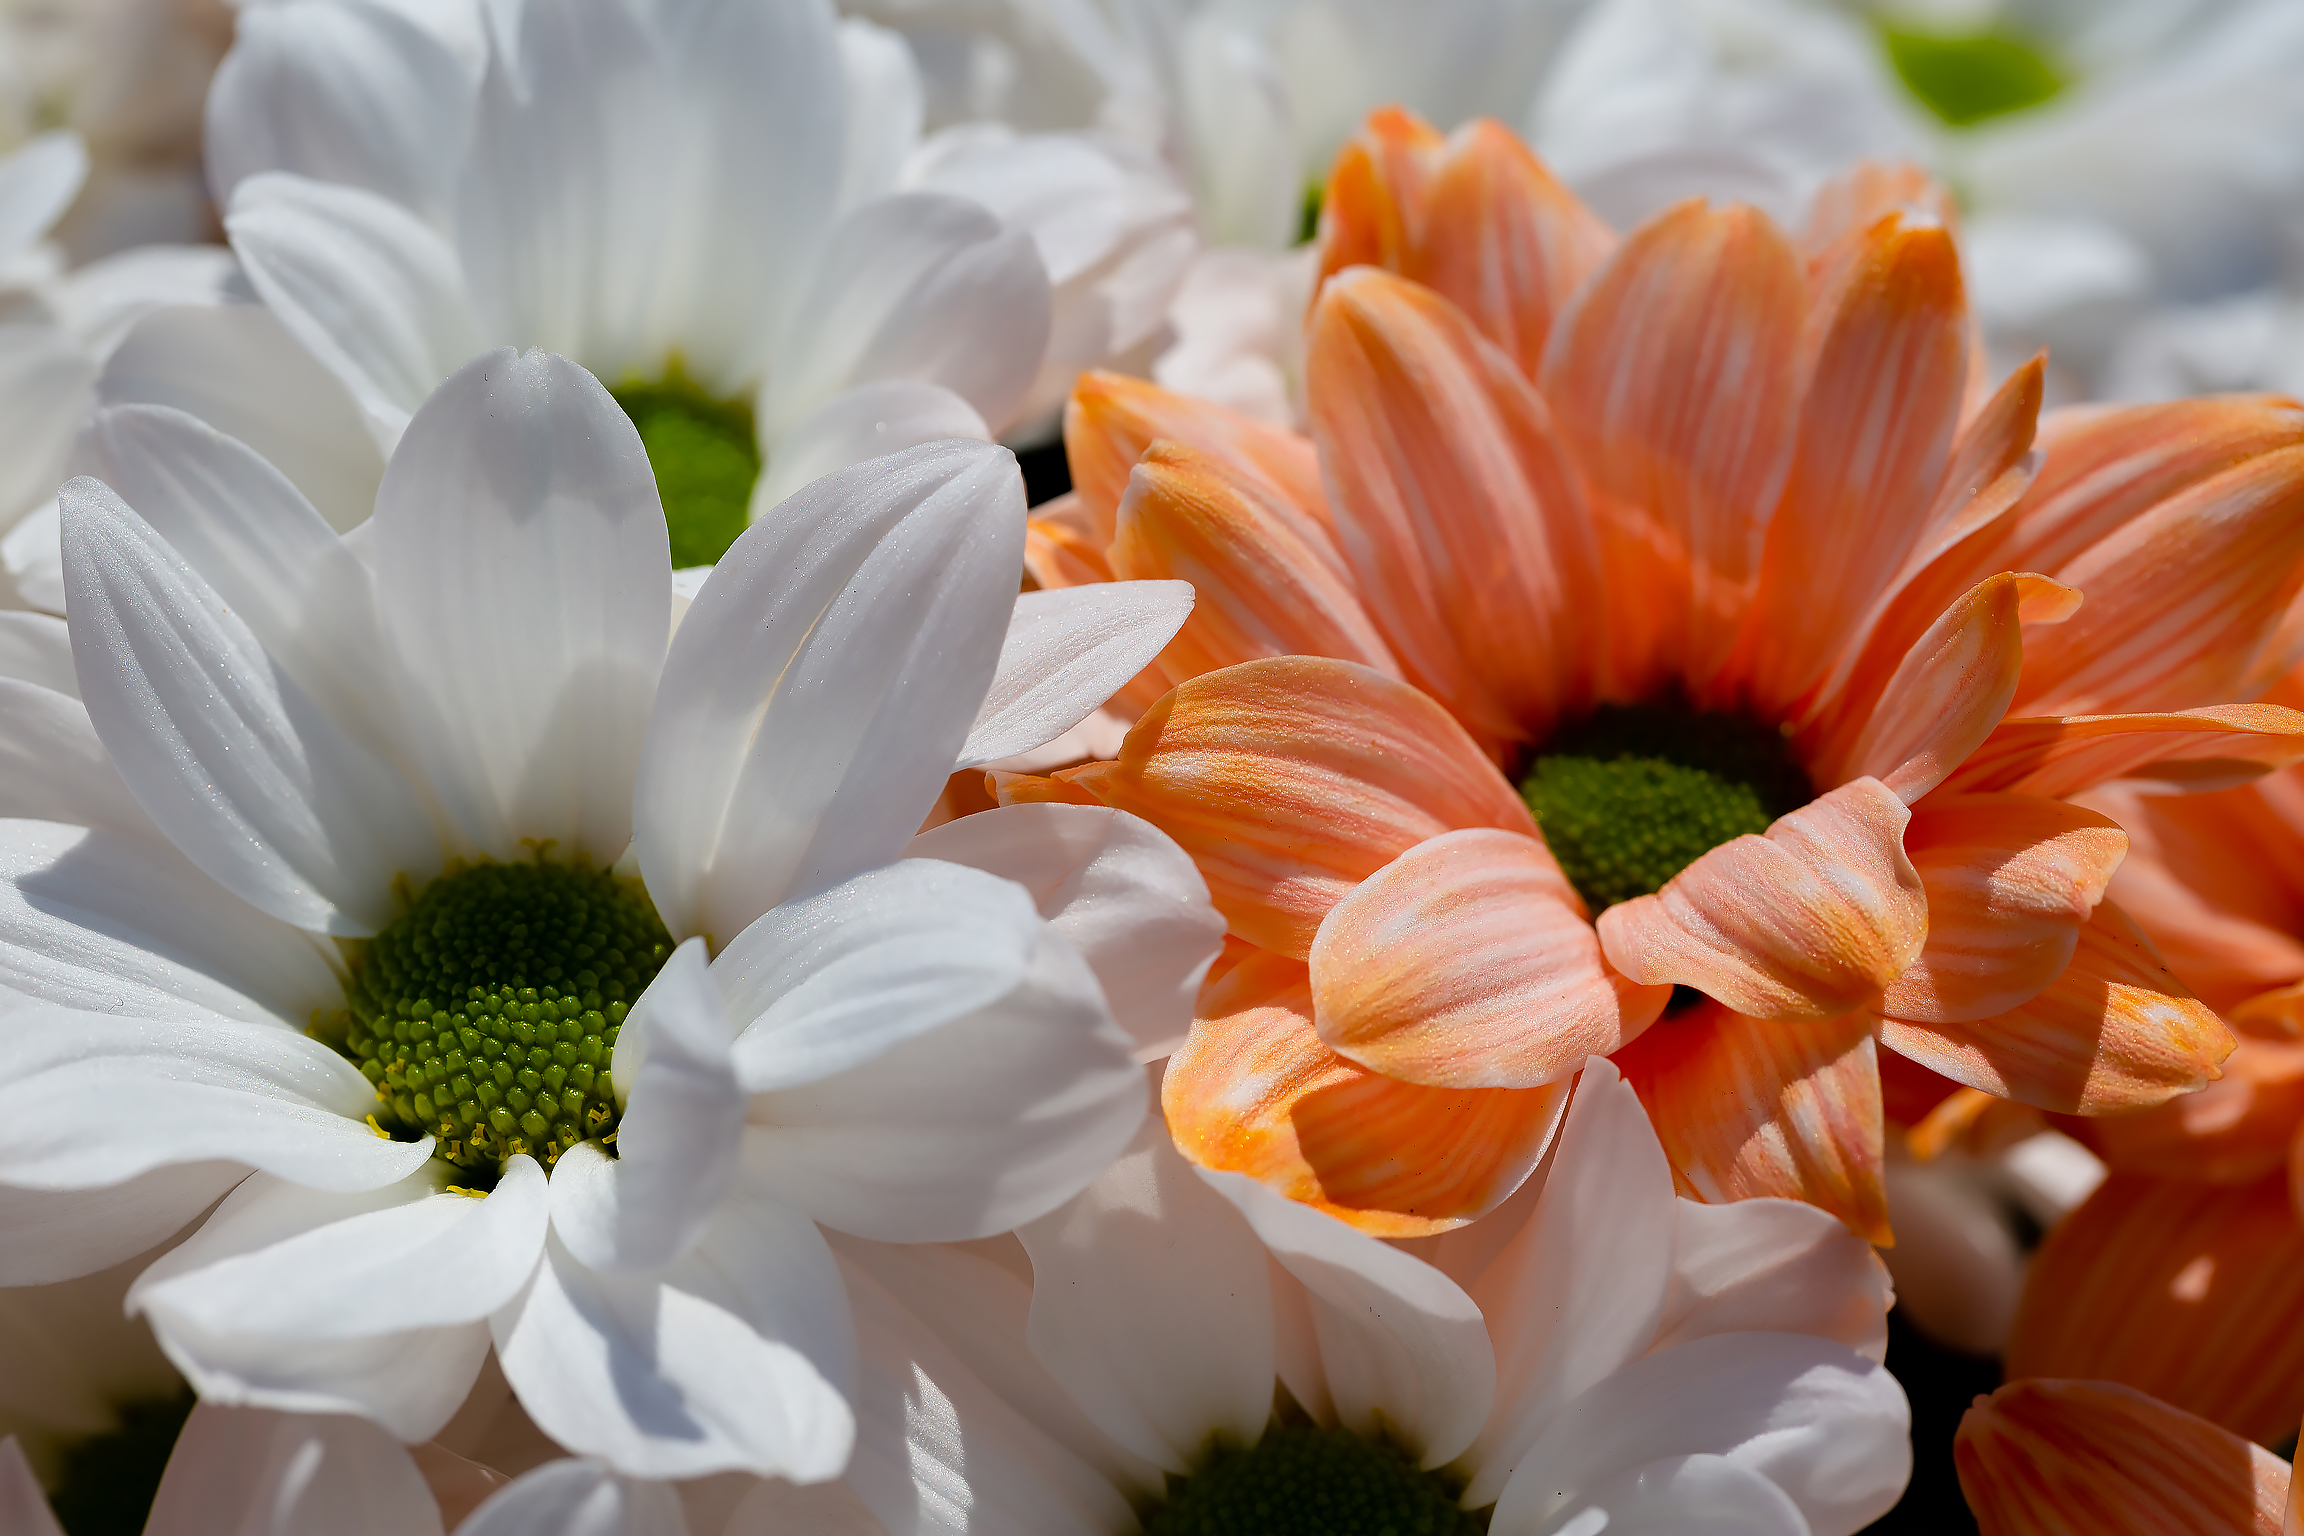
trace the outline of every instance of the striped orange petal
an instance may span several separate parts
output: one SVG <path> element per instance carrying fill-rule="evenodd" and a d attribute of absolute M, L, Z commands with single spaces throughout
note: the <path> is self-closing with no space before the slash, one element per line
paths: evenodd
<path fill-rule="evenodd" d="M 2184 988 L 2114 902 L 2100 901 L 2080 929 L 2071 960 L 2056 979 L 2029 1000 L 1992 1018 L 1954 1022 L 1888 1017 L 1882 1027 L 1883 1043 L 1966 1085 L 2048 1110 L 2094 1115 L 2147 1107 L 2196 1088 L 2218 1076 L 2218 1064 L 2233 1050 L 2234 1038 L 2222 1021 Z"/>
<path fill-rule="evenodd" d="M 1917 960 L 1887 986 L 1881 1012 L 1897 1019 L 1948 1021 L 1988 1018 L 2029 1001 L 2067 970 L 2082 926 L 2094 911 L 2127 847 L 2126 834 L 2106 816 L 2061 802 L 2016 795 L 1938 796 L 1915 805 L 1904 843 L 1927 892 L 1929 923 L 1926 946 Z"/>
<path fill-rule="evenodd" d="M 1883 1246 L 1891 1241 L 1883 1179 L 1885 1132 L 1872 1015 L 1860 1012 L 1822 1021 L 1783 1022 L 1754 1019 L 1707 1002 L 1651 1027 L 1613 1058 L 1646 1107 L 1684 1189 L 1714 1204 L 1764 1195 L 1804 1200 L 1835 1215 L 1858 1235 Z"/>
<path fill-rule="evenodd" d="M 2201 1089 L 2140 1112 L 2069 1121 L 2066 1126 L 2115 1169 L 2158 1176 L 2224 1183 L 2254 1181 L 2286 1169 L 2299 1130 L 2304 1128 L 2304 1044 L 2241 1036 L 2233 1053 L 2222 1064 L 2222 1077 Z"/>
<path fill-rule="evenodd" d="M 1363 667 L 1322 658 L 1282 657 L 1244 663 L 1185 682 L 1155 705 L 1128 734 L 1118 760 L 1066 771 L 1059 777 L 1157 825 L 1191 854 L 1236 935 L 1282 954 L 1303 959 L 1324 916 L 1350 889 L 1420 841 L 1462 827 L 1498 827 L 1533 838 L 1536 829 L 1523 800 L 1456 722 L 1424 693 Z"/>
<path fill-rule="evenodd" d="M 1637 982 L 1691 986 L 1740 1013 L 1771 1019 L 1832 1019 L 1871 1001 L 1920 954 L 1927 932 L 1927 897 L 1902 841 L 1910 811 L 1878 780 L 1867 778 L 1845 784 L 1777 820 L 1764 835 L 1748 834 L 1709 850 L 1653 894 L 1617 904 L 1601 914 L 1596 927 L 1609 962 Z"/>
<path fill-rule="evenodd" d="M 1326 505 L 1314 452 L 1309 440 L 1218 404 L 1168 391 L 1146 381 L 1103 372 L 1087 372 L 1077 379 L 1065 410 L 1064 438 L 1067 461 L 1082 511 L 1107 544 L 1116 533 L 1118 513 L 1133 468 L 1154 440 L 1166 439 L 1193 447 L 1268 479 L 1275 491 L 1308 515 L 1325 522 Z"/>
<path fill-rule="evenodd" d="M 1524 1090 L 1423 1088 L 1375 1074 L 1329 1051 L 1313 1032 L 1309 972 L 1300 961 L 1258 952 L 1204 988 L 1192 1034 L 1167 1065 L 1161 1097 L 1171 1135 L 1185 1156 L 1204 1167 L 1239 1172 L 1379 1237 L 1417 1237 L 1450 1230 L 1492 1209 L 1520 1186 L 1541 1160 L 1569 1095 L 1567 1082 Z"/>
<path fill-rule="evenodd" d="M 2304 758 L 2304 713 L 2272 704 L 2237 704 L 2154 713 L 2005 719 L 1954 772 L 1945 785 L 1955 792 L 2016 792 L 2060 798 L 2108 785 L 2132 785 L 2161 793 L 2227 789 Z"/>
<path fill-rule="evenodd" d="M 1449 832 L 1416 845 L 1361 883 L 1327 914 L 1309 951 L 1316 1020 L 1321 1039 L 1339 1054 L 1393 1078 L 1435 1086 L 1528 1088 L 1563 1079 L 1578 1070 L 1589 1055 L 1611 1053 L 1654 1019 L 1670 996 L 1669 987 L 1642 987 L 1608 969 L 1582 902 L 1540 840 L 1492 828 Z"/>
<path fill-rule="evenodd" d="M 1040 588 L 1058 589 L 1114 580 L 1107 553 L 1111 533 L 1084 510 L 1076 493 L 1068 493 L 1034 509 L 1027 521 L 1025 567 Z"/>
<path fill-rule="evenodd" d="M 2115 1173 L 2055 1229 L 2035 1255 L 2005 1354 L 2009 1376 L 2085 1377 L 2123 1383 L 2259 1442 L 2276 1442 L 2293 1432 L 2304 1409 L 2304 1226 L 2298 1223 L 2284 1174 L 2237 1186 Z"/>
<path fill-rule="evenodd" d="M 2132 1389 L 2094 1380 L 2024 1380 L 2006 1385 L 1968 1409 L 1954 1440 L 1954 1460 L 1963 1492 L 1985 1536 L 2281 1536 L 2291 1468 L 2279 1457 L 2195 1416 Z"/>
<path fill-rule="evenodd" d="M 1433 165 L 1446 141 L 1440 133 L 1416 115 L 1396 106 L 1372 111 L 1333 162 L 1324 195 L 1319 228 L 1319 282 L 1350 266 L 1367 265 L 1399 272 L 1420 240 Z"/>

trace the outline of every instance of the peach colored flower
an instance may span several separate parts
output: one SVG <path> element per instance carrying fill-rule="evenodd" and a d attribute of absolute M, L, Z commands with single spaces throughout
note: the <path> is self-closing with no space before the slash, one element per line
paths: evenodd
<path fill-rule="evenodd" d="M 1044 586 L 1150 575 L 1191 579 L 1199 605 L 1126 699 L 1144 711 L 1116 760 L 998 786 L 1003 797 L 1096 799 L 1147 816 L 1193 853 L 1231 927 L 1232 953 L 1164 1087 L 1179 1145 L 1390 1234 L 1442 1229 L 1491 1208 L 1540 1157 L 1561 1083 L 1587 1052 L 1620 1052 L 1692 1194 L 1801 1196 L 1882 1241 L 1880 1043 L 1989 1093 L 2081 1113 L 2156 1103 L 2210 1079 L 2231 1041 L 2102 894 L 2126 844 L 2113 822 L 2062 798 L 2101 781 L 2230 782 L 2304 756 L 2304 714 L 2240 699 L 2304 574 L 2304 414 L 2290 403 L 2239 399 L 2070 418 L 2034 453 L 2039 364 L 1984 389 L 1946 212 L 1917 176 L 1869 169 L 1829 192 L 1797 243 L 1753 209 L 1685 203 L 1619 240 L 1501 127 L 1475 123 L 1446 140 L 1401 113 L 1380 113 L 1338 163 L 1323 230 L 1326 280 L 1308 318 L 1309 439 L 1123 379 L 1084 380 L 1066 419 L 1076 496 L 1035 521 L 1028 558 Z"/>

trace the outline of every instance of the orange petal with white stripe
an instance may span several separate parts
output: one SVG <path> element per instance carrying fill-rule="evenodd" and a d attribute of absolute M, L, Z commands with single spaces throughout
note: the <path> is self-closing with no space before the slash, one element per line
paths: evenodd
<path fill-rule="evenodd" d="M 1315 307 L 1308 342 L 1307 383 L 1313 432 L 1337 495 L 1338 538 L 1365 602 L 1408 675 L 1486 741 L 1530 740 L 1588 697 L 1600 578 L 1598 551 L 1581 500 L 1567 475 L 1544 402 L 1503 356 L 1480 338 L 1464 315 L 1432 291 L 1384 272 L 1361 267 L 1330 281 Z"/>
<path fill-rule="evenodd" d="M 1068 493 L 1036 508 L 1027 521 L 1025 561 L 1027 571 L 1042 589 L 1058 589 L 1114 580 L 1107 553 L 1111 534 L 1084 511 L 1076 493 Z"/>
<path fill-rule="evenodd" d="M 1167 677 L 1178 681 L 1242 661 L 1294 653 L 1352 661 L 1396 677 L 1397 665 L 1361 604 L 1327 527 L 1278 494 L 1262 476 L 1237 472 L 1227 460 L 1163 439 L 1154 443 L 1132 471 L 1111 550 L 1111 564 L 1117 579 L 1181 579 L 1191 582 L 1197 595 L 1192 614 L 1158 659 Z"/>
<path fill-rule="evenodd" d="M 2283 1174 L 2233 1186 L 2115 1173 L 2052 1231 L 2035 1255 L 2005 1353 L 2009 1376 L 2082 1377 L 2121 1382 L 2253 1440 L 2276 1442 L 2295 1431 L 2304 1403 L 2304 1228 L 2296 1218 Z"/>
<path fill-rule="evenodd" d="M 1348 266 L 1365 265 L 1401 271 L 1421 238 L 1427 192 L 1436 159 L 1446 141 L 1438 130 L 1403 108 L 1389 107 L 1370 112 L 1359 130 L 1339 151 L 1326 184 L 1320 216 L 1318 284 Z"/>
<path fill-rule="evenodd" d="M 1781 231 L 1755 209 L 1678 205 L 1633 233 L 1576 295 L 1554 329 L 1539 384 L 1609 526 L 1609 595 L 1622 600 L 1608 615 L 1614 682 L 1641 693 L 1661 665 L 1688 676 L 1701 696 L 1737 628 L 1760 566 L 1764 521 L 1783 491 L 1796 439 L 1804 297 L 1802 265 Z"/>
<path fill-rule="evenodd" d="M 1616 904 L 1596 924 L 1608 960 L 1636 982 L 1691 986 L 1740 1013 L 1771 1019 L 1830 1019 L 1870 1001 L 1920 954 L 1927 932 L 1927 902 L 1918 874 L 1903 848 L 1910 811 L 1880 780 L 1863 778 L 1841 786 L 1777 820 L 1764 835 L 1745 835 L 1705 852 L 1655 894 Z"/>
<path fill-rule="evenodd" d="M 2095 1380 L 2022 1380 L 1979 1398 L 1963 1417 L 1952 1446 L 1959 1482 L 1983 1536 L 2280 1536 L 2291 1477 L 2290 1463 L 2265 1449 L 2132 1388 Z"/>
<path fill-rule="evenodd" d="M 1961 1022 L 1923 1022 L 1890 1016 L 1883 1021 L 1882 1043 L 1963 1084 L 2050 1110 L 2091 1116 L 2157 1105 L 2214 1079 L 2235 1040 L 2221 1020 L 2184 988 L 2114 903 L 2102 900 L 2080 928 L 2071 961 L 2053 982 L 2020 1006 L 1990 1018 Z"/>
<path fill-rule="evenodd" d="M 1497 829 L 1449 832 L 1415 846 L 1364 881 L 1327 914 L 1311 947 L 1310 962 L 1318 1034 L 1336 1052 L 1386 1076 L 1434 1086 L 1528 1088 L 1572 1076 L 1590 1055 L 1611 1053 L 1653 1021 L 1671 995 L 1667 987 L 1643 987 L 1609 970 L 1580 900 L 1540 840 Z"/>
<path fill-rule="evenodd" d="M 2005 719 L 1953 773 L 1944 787 L 1957 792 L 2017 792 L 2060 798 L 2103 786 L 2133 786 L 2159 793 L 2212 791 L 2229 788 L 2304 759 L 2304 713 L 2272 704 L 2239 704 L 2156 713 Z"/>
<path fill-rule="evenodd" d="M 1956 226 L 1957 208 L 1948 190 L 1925 171 L 1912 164 L 1863 161 L 1823 184 L 1812 198 L 1800 238 L 1801 250 L 1813 264 L 1828 258 L 1835 246 L 1858 242 L 1884 218 L 1894 214 L 1919 215 L 1949 229 Z"/>
<path fill-rule="evenodd" d="M 1166 439 L 1196 448 L 1266 478 L 1279 494 L 1310 516 L 1325 522 L 1326 513 L 1317 461 L 1310 440 L 1215 403 L 1172 392 L 1143 380 L 1094 371 L 1081 374 L 1067 403 L 1064 420 L 1064 449 L 1080 506 L 1108 544 L 1116 531 L 1118 511 L 1133 468 L 1154 440 Z"/>
<path fill-rule="evenodd" d="M 2014 706 L 2027 716 L 2145 711 L 2233 700 L 2260 651 L 2304 585 L 2304 445 L 2264 453 L 2176 494 L 2107 534 L 2053 573 L 2088 594 L 2087 604 L 2068 620 L 2025 638 L 2024 675 Z"/>
<path fill-rule="evenodd" d="M 1748 1018 L 1710 1003 L 1652 1026 L 1613 1058 L 1647 1109 L 1683 1187 L 1712 1204 L 1768 1195 L 1804 1200 L 1836 1216 L 1860 1236 L 1881 1246 L 1891 1242 L 1883 1178 L 1885 1131 L 1872 1016 L 1859 1012 L 1824 1021 L 1780 1022 Z"/>
<path fill-rule="evenodd" d="M 2124 1171 L 2216 1182 L 2247 1182 L 2287 1168 L 2297 1133 L 2304 1124 L 2304 1044 L 2241 1036 L 2232 1054 L 2221 1064 L 2223 1076 L 2203 1088 L 2142 1112 L 2066 1122 L 2070 1129 L 2113 1168 Z"/>
<path fill-rule="evenodd" d="M 1543 1158 L 1568 1097 L 1568 1082 L 1524 1090 L 1431 1088 L 1402 1083 L 1368 1071 L 1328 1050 L 1313 1032 L 1309 976 L 1303 963 L 1259 952 L 1205 987 L 1191 1036 L 1166 1067 L 1161 1096 L 1170 1132 L 1183 1155 L 1202 1166 L 1241 1173 L 1379 1237 L 1416 1237 L 1452 1229 L 1494 1208 L 1519 1187 Z"/>
<path fill-rule="evenodd" d="M 1463 827 L 1497 827 L 1534 838 L 1535 826 L 1519 794 L 1448 714 L 1421 692 L 1366 668 L 1322 658 L 1286 657 L 1249 662 L 1187 681 L 1154 706 L 1127 735 L 1118 760 L 1066 771 L 1071 782 L 1163 829 L 1192 856 L 1236 935 L 1279 953 L 1302 959 L 1328 910 L 1361 881 L 1425 838 Z"/>
<path fill-rule="evenodd" d="M 1806 391 L 1789 481 L 1768 528 L 1758 588 L 1747 616 L 1739 663 L 1746 695 L 1768 713 L 1783 712 L 1821 677 L 1923 537 L 1953 446 L 1965 382 L 1967 314 L 1956 248 L 1943 227 L 1913 227 L 1892 216 L 1868 231 L 1838 294 Z"/>
<path fill-rule="evenodd" d="M 2081 933 L 2127 850 L 2127 835 L 2109 818 L 2073 805 L 2027 795 L 1932 796 L 1915 806 L 1904 844 L 1926 890 L 1929 910 L 1927 942 L 1918 959 L 1887 986 L 1880 1011 L 1897 1019 L 1945 1022 L 1988 1018 L 2028 1002 L 2066 971 Z"/>

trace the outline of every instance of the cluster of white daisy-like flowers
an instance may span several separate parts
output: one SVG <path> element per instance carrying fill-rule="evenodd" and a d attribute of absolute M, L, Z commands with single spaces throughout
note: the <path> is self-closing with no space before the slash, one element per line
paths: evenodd
<path fill-rule="evenodd" d="M 2304 1021 L 2303 911 L 2286 957 L 2203 928 L 2251 834 L 2164 828 L 2129 800 L 2303 772 L 2304 408 L 2277 396 L 2110 410 L 2209 389 L 2304 389 L 2304 5 L 2261 0 L 12 0 L 0 6 L 0 1536 L 1472 1536 L 1853 1536 L 1889 1515 L 1913 1477 L 1913 1404 L 1886 1364 L 1892 1304 L 1921 1340 L 2048 1361 L 2056 1300 L 2023 1295 L 2029 1250 L 2105 1178 L 2285 1179 Z M 2179 1527 L 2089 1524 L 2086 1461 L 2008 1398 L 1963 1434 L 1961 1478 L 1992 1535 Z M 2187 1237 L 2161 1293 L 2304 1265 L 2304 1226 L 2277 1193 L 2271 1235 Z M 2304 1407 L 2304 1389 L 2223 1393 L 2106 1351 L 2100 1371 L 2247 1435 Z M 2250 1281 L 2223 1369 L 2304 1359 L 2304 1285 Z M 2241 1533 L 2286 1494 L 2285 1465 L 2228 1435 L 2248 1500 L 2182 1529 Z M 2102 1465 L 2185 1503 L 2225 1442 Z M 2160 1133 L 2228 1057 L 2260 1091 Z M 2105 895 L 2133 836 L 2152 863 L 2124 914 Z"/>

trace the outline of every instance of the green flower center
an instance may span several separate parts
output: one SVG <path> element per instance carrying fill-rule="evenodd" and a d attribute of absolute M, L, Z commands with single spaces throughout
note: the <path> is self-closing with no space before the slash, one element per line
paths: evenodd
<path fill-rule="evenodd" d="M 343 1012 L 318 1021 L 317 1031 L 357 1064 L 381 1100 L 375 1123 L 389 1134 L 438 1137 L 436 1154 L 471 1188 L 491 1188 L 504 1160 L 523 1151 L 548 1166 L 579 1141 L 608 1139 L 620 1118 L 609 1067 L 620 1024 L 672 951 L 671 939 L 640 884 L 593 868 L 538 860 L 455 867 L 425 887 L 403 914 L 353 954 Z"/>
<path fill-rule="evenodd" d="M 1462 1510 L 1457 1489 L 1442 1476 L 1419 1469 L 1411 1459 L 1389 1446 L 1365 1441 L 1345 1431 L 1306 1424 L 1276 1424 L 1250 1449 L 1219 1446 L 1204 1465 L 1186 1477 L 1169 1476 L 1166 1500 L 1143 1522 L 1147 1536 L 1477 1536 L 1488 1529 L 1488 1513 Z"/>
<path fill-rule="evenodd" d="M 1764 832 L 1776 818 L 1812 800 L 1813 791 L 1782 732 L 1741 715 L 1696 711 L 1677 703 L 1607 704 L 1556 734 L 1531 761 L 1520 788 L 1556 859 L 1595 916 L 1610 905 L 1654 892 L 1702 854 L 1743 834 Z"/>
<path fill-rule="evenodd" d="M 715 564 L 748 525 L 750 496 L 761 467 L 752 411 L 747 402 L 717 400 L 691 381 L 676 358 L 660 381 L 631 380 L 611 393 L 637 428 L 654 474 L 669 528 L 672 565 L 676 569 Z"/>
<path fill-rule="evenodd" d="M 2000 29 L 1955 35 L 1887 27 L 1882 33 L 1890 62 L 1909 91 L 1947 125 L 1961 127 L 2035 106 L 2056 97 L 2066 83 L 2057 69 L 2030 42 Z"/>

